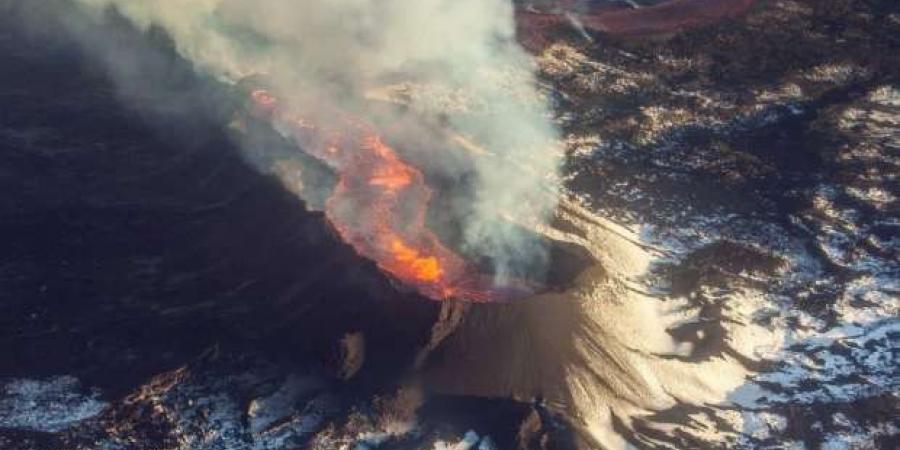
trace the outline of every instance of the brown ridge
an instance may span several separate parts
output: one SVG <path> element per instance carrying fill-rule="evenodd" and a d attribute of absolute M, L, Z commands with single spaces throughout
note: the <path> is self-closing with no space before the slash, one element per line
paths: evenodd
<path fill-rule="evenodd" d="M 625 36 L 655 35 L 676 33 L 689 29 L 712 24 L 741 14 L 754 4 L 757 0 L 671 0 L 656 5 L 633 9 L 601 9 L 583 14 L 574 14 L 570 16 L 559 12 L 543 12 L 521 9 L 516 12 L 516 18 L 520 27 L 530 31 L 559 27 L 571 24 L 571 17 L 576 20 L 587 30 L 610 35 Z"/>

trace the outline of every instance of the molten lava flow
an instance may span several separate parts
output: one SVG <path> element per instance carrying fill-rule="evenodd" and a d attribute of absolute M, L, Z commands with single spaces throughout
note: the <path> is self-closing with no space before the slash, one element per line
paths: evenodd
<path fill-rule="evenodd" d="M 375 261 L 380 268 L 404 283 L 414 287 L 421 293 L 434 299 L 460 298 L 477 301 L 491 300 L 499 296 L 479 274 L 473 272 L 461 258 L 444 246 L 426 226 L 425 215 L 432 194 L 421 172 L 406 162 L 382 139 L 373 126 L 333 108 L 320 108 L 315 115 L 322 120 L 313 123 L 280 107 L 277 99 L 266 90 L 257 89 L 251 95 L 257 114 L 269 117 L 288 131 L 302 149 L 329 165 L 338 174 L 338 181 L 325 206 L 325 215 L 342 238 L 354 247 L 359 254 Z"/>

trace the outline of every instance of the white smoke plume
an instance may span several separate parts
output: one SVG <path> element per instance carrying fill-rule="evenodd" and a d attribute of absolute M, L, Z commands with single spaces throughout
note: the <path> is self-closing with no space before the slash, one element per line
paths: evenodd
<path fill-rule="evenodd" d="M 472 182 L 461 207 L 452 211 L 462 230 L 466 252 L 491 261 L 498 277 L 517 276 L 520 267 L 545 260 L 545 252 L 535 239 L 516 231 L 514 224 L 546 221 L 555 206 L 556 174 L 559 156 L 553 144 L 558 141 L 546 101 L 537 88 L 531 60 L 516 43 L 513 6 L 510 0 L 105 0 L 71 0 L 100 20 L 113 8 L 141 29 L 162 28 L 172 39 L 179 54 L 192 63 L 197 71 L 234 85 L 251 76 L 264 75 L 269 90 L 293 110 L 314 118 L 323 102 L 334 105 L 375 124 L 393 124 L 392 143 L 403 156 L 428 172 L 452 180 Z M 451 146 L 468 148 L 469 152 L 451 151 Z"/>

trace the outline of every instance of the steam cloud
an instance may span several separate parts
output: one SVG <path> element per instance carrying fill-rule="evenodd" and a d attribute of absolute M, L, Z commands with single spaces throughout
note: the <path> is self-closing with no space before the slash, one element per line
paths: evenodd
<path fill-rule="evenodd" d="M 533 267 L 547 258 L 538 240 L 521 232 L 513 224 L 543 222 L 555 207 L 556 174 L 559 154 L 555 149 L 556 135 L 546 102 L 536 87 L 530 59 L 515 42 L 513 6 L 509 0 L 308 0 L 300 2 L 277 0 L 71 0 L 100 20 L 111 7 L 142 29 L 162 28 L 174 41 L 177 51 L 201 72 L 235 86 L 248 77 L 264 75 L 268 89 L 292 110 L 314 119 L 323 104 L 330 104 L 377 124 L 392 125 L 391 143 L 410 161 L 428 173 L 471 186 L 449 211 L 461 226 L 465 251 L 490 261 L 498 277 L 519 276 L 524 264 Z M 332 186 L 305 186 L 300 195 Z M 267 149 L 247 149 L 250 155 Z"/>

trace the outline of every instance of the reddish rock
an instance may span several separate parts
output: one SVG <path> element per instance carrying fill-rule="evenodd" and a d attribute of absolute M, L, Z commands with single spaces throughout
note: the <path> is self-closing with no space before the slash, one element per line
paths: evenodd
<path fill-rule="evenodd" d="M 672 0 L 655 5 L 632 9 L 599 9 L 582 14 L 567 14 L 558 10 L 544 12 L 527 9 L 517 10 L 516 17 L 520 30 L 525 31 L 523 39 L 527 45 L 541 39 L 539 34 L 548 30 L 568 26 L 581 26 L 589 31 L 618 36 L 644 36 L 676 33 L 689 29 L 712 24 L 722 20 L 735 17 L 746 11 L 757 0 Z"/>

